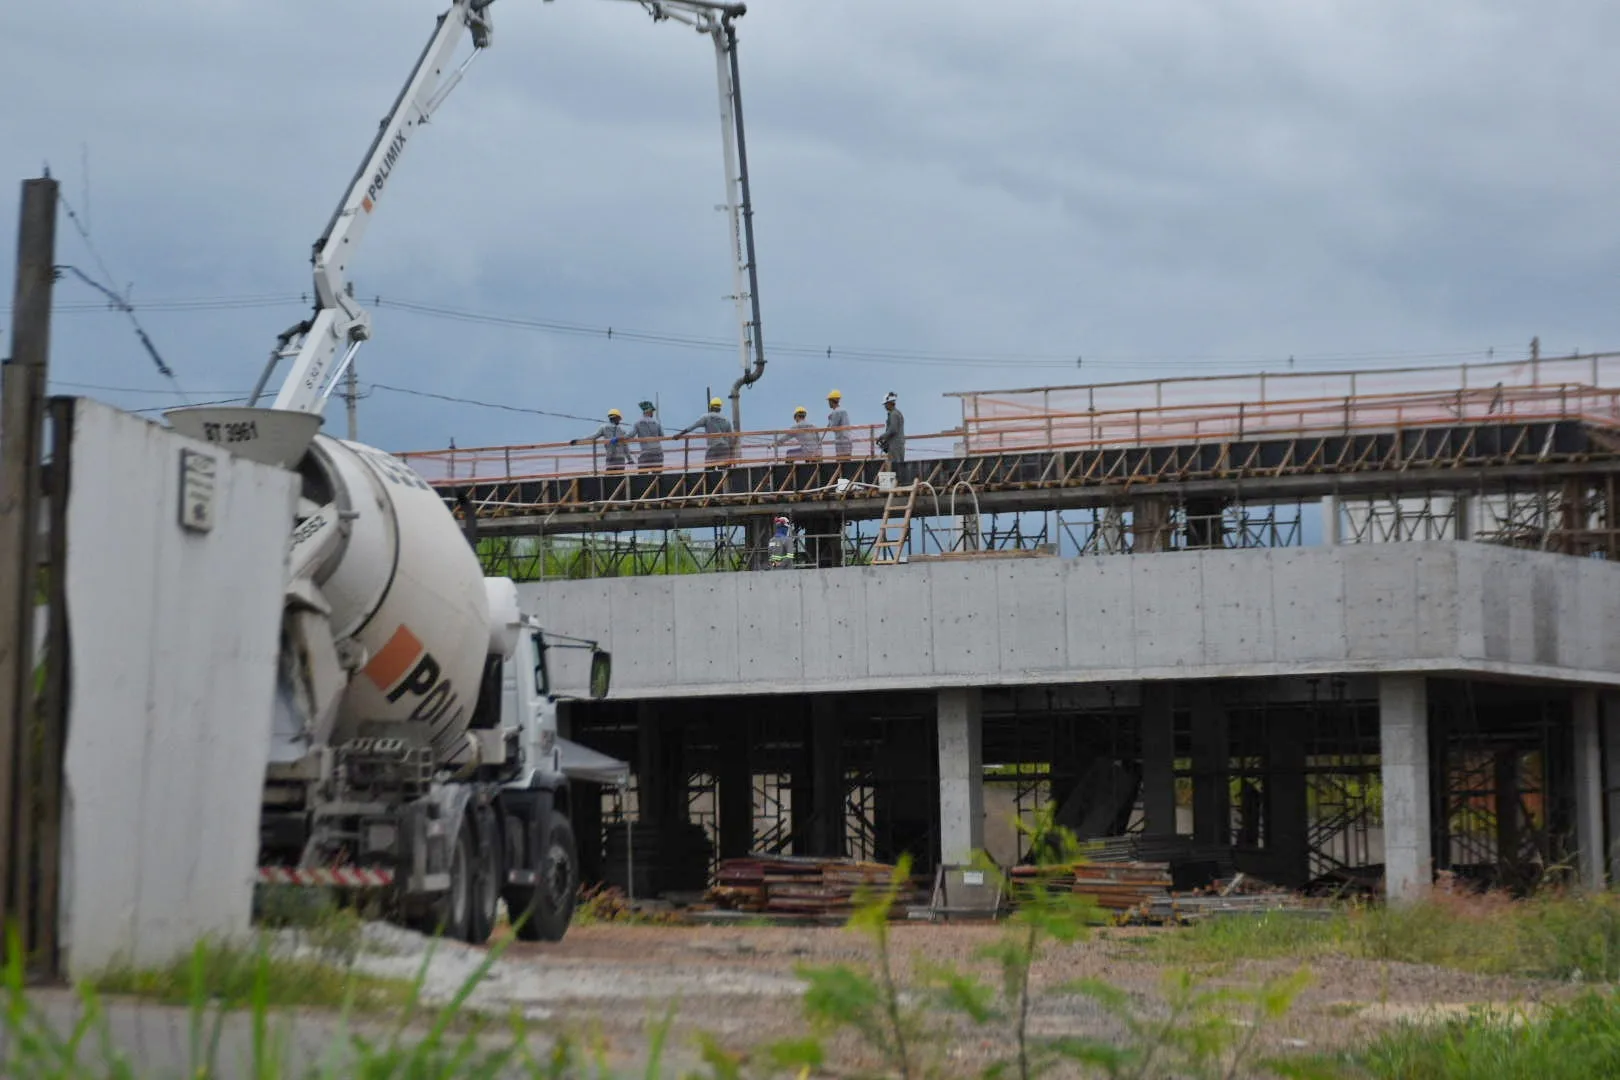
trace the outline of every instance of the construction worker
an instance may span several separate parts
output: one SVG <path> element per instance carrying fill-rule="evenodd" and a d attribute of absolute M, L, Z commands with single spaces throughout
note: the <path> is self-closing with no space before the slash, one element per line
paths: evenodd
<path fill-rule="evenodd" d="M 905 434 L 903 413 L 897 408 L 897 396 L 891 391 L 886 396 L 883 403 L 887 416 L 884 430 L 877 440 L 878 447 L 887 457 L 897 472 L 905 460 Z"/>
<path fill-rule="evenodd" d="M 794 565 L 793 534 L 790 519 L 785 516 L 777 516 L 773 523 L 773 532 L 768 545 L 769 556 L 768 563 L 770 570 L 790 568 Z"/>
<path fill-rule="evenodd" d="M 733 456 L 733 438 L 729 437 L 732 430 L 731 422 L 720 414 L 724 404 L 721 398 L 716 397 L 709 400 L 709 411 L 688 427 L 676 433 L 677 438 L 700 428 L 707 434 L 705 458 L 706 466 L 711 468 L 722 467 L 729 463 Z"/>
<path fill-rule="evenodd" d="M 583 441 L 604 440 L 606 447 L 606 472 L 622 472 L 625 468 L 629 457 L 628 442 L 629 434 L 621 424 L 622 414 L 615 408 L 608 411 L 608 421 L 589 437 L 570 439 L 570 445 L 575 445 Z"/>
<path fill-rule="evenodd" d="M 776 437 L 775 446 L 790 445 L 794 447 L 786 455 L 789 460 L 813 461 L 821 458 L 821 432 L 807 420 L 807 408 L 800 406 L 795 409 L 793 416 L 794 420 L 793 429 Z"/>
<path fill-rule="evenodd" d="M 655 418 L 656 407 L 649 401 L 643 401 L 638 404 L 643 416 L 637 421 L 632 434 L 639 440 L 640 450 L 637 462 L 639 469 L 653 471 L 662 469 L 664 461 L 662 442 L 664 433 L 660 423 Z"/>
<path fill-rule="evenodd" d="M 852 441 L 850 433 L 847 429 L 850 424 L 848 412 L 841 406 L 841 392 L 834 388 L 828 395 L 829 413 L 827 419 L 827 425 L 832 432 L 836 458 L 847 459 L 852 455 Z"/>

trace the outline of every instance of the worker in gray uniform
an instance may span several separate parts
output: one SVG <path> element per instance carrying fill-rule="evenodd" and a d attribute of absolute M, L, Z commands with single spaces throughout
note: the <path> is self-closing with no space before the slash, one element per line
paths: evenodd
<path fill-rule="evenodd" d="M 846 459 L 852 456 L 852 443 L 851 434 L 847 429 L 850 425 L 849 413 L 841 406 L 841 392 L 835 388 L 828 393 L 828 408 L 827 427 L 831 429 L 836 457 L 840 459 Z"/>
<path fill-rule="evenodd" d="M 589 437 L 570 439 L 570 445 L 576 445 L 582 441 L 593 441 L 602 440 L 605 444 L 605 469 L 610 472 L 622 472 L 627 465 L 629 455 L 628 442 L 629 432 L 621 425 L 622 415 L 617 408 L 608 411 L 608 421 Z"/>
<path fill-rule="evenodd" d="M 887 414 L 884 430 L 877 440 L 878 447 L 886 456 L 897 472 L 905 460 L 905 433 L 903 413 L 897 408 L 897 396 L 891 391 L 886 396 L 883 403 Z"/>
<path fill-rule="evenodd" d="M 705 457 L 706 466 L 712 468 L 723 467 L 731 461 L 734 455 L 734 439 L 729 437 L 732 430 L 731 422 L 722 415 L 723 401 L 717 397 L 710 400 L 708 412 L 688 427 L 676 433 L 676 438 L 701 428 L 707 435 Z"/>
<path fill-rule="evenodd" d="M 777 437 L 775 444 L 779 446 L 787 445 L 792 447 L 785 456 L 790 460 L 812 461 L 821 459 L 821 431 L 808 421 L 806 407 L 798 406 L 793 413 L 794 423 L 792 429 L 783 433 Z"/>
<path fill-rule="evenodd" d="M 637 462 L 639 469 L 650 471 L 662 470 L 664 460 L 664 454 L 662 444 L 664 433 L 661 425 L 655 417 L 656 407 L 651 401 L 643 401 L 638 404 L 643 416 L 637 421 L 632 433 L 639 442 L 640 451 Z"/>

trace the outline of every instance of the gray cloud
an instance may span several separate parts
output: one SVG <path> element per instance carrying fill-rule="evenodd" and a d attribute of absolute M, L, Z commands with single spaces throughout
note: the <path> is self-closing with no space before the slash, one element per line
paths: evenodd
<path fill-rule="evenodd" d="M 1166 3 L 756 0 L 740 27 L 767 341 L 834 347 L 830 361 L 781 354 L 746 403 L 750 423 L 769 423 L 837 383 L 869 417 L 891 386 L 905 394 L 913 427 L 949 423 L 948 390 L 1275 366 L 1286 358 L 1520 350 L 1534 333 L 1550 348 L 1595 348 L 1615 341 L 1613 187 L 1620 150 L 1609 56 L 1620 39 L 1620 8 L 1566 0 L 1534 6 L 1485 0 Z M 77 200 L 79 143 L 90 144 L 96 245 L 139 298 L 294 293 L 308 288 L 307 252 L 439 10 L 431 0 L 130 5 L 104 0 L 62 0 L 49 10 L 11 4 L 0 16 L 0 64 L 10 108 L 0 119 L 0 165 L 18 180 L 49 158 Z M 723 339 L 732 335 L 713 67 L 706 41 L 608 0 L 501 1 L 495 46 L 409 151 L 356 266 L 357 290 L 460 308 Z M 430 320 L 383 306 L 360 366 L 366 380 L 589 415 L 657 392 L 675 421 L 735 375 L 736 355 Z M 248 386 L 276 332 L 301 311 L 287 308 L 146 316 L 189 389 Z M 392 448 L 568 437 L 575 426 L 376 392 L 362 407 L 364 435 Z M 53 364 L 61 380 L 162 389 L 123 325 L 104 315 L 63 314 Z M 856 363 L 837 356 L 851 346 L 1008 359 L 975 366 Z M 63 262 L 87 258 L 76 236 L 63 229 Z M 158 396 L 103 394 L 131 407 L 163 402 Z M 14 214 L 0 210 L 0 239 L 10 251 Z"/>

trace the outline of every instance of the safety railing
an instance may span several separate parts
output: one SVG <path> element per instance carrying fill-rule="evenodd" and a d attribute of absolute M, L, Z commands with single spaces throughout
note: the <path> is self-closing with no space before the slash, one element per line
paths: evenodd
<path fill-rule="evenodd" d="M 964 423 L 1022 416 L 1161 409 L 1188 406 L 1215 406 L 1242 401 L 1257 406 L 1285 400 L 1335 400 L 1394 395 L 1408 396 L 1501 388 L 1535 390 L 1560 385 L 1596 387 L 1620 385 L 1620 353 L 1604 352 L 1584 355 L 1415 367 L 1315 372 L 1265 372 L 1235 375 L 1193 376 L 1096 384 L 956 392 L 944 396 L 960 398 Z"/>
<path fill-rule="evenodd" d="M 958 437 L 966 454 L 1195 443 L 1217 440 L 1304 437 L 1451 424 L 1582 420 L 1607 426 L 1620 425 L 1620 391 L 1577 385 L 1559 385 L 1528 389 L 1500 387 L 1430 393 L 1365 395 L 1356 397 L 1187 405 L 990 418 L 969 421 Z"/>
<path fill-rule="evenodd" d="M 840 428 L 816 428 L 814 445 L 806 447 L 799 428 L 712 434 L 703 433 L 647 439 L 627 436 L 618 447 L 610 447 L 604 440 L 403 452 L 396 455 L 431 483 L 466 482 L 485 480 L 532 480 L 563 479 L 619 472 L 687 472 L 709 468 L 778 464 L 835 458 L 866 459 L 883 456 L 876 444 L 883 425 L 865 425 Z M 850 444 L 847 453 L 841 448 L 841 441 Z"/>
<path fill-rule="evenodd" d="M 957 430 L 908 436 L 905 455 L 911 460 L 968 455 L 1198 444 L 1219 441 L 1314 437 L 1454 424 L 1526 423 L 1576 420 L 1607 427 L 1620 427 L 1620 391 L 1579 382 L 1545 383 L 1530 386 L 1498 385 L 1425 391 L 1393 391 L 1333 397 L 1185 403 L 1110 409 L 1018 413 L 970 418 Z M 656 440 L 661 456 L 649 458 L 647 441 L 630 437 L 617 449 L 599 441 L 417 451 L 397 455 L 432 483 L 562 479 L 626 472 L 691 472 L 711 468 L 776 464 L 843 457 L 855 460 L 882 458 L 877 442 L 881 426 L 867 425 L 838 429 L 816 429 L 807 455 L 799 429 L 672 437 Z M 849 453 L 840 455 L 835 434 L 849 435 Z"/>

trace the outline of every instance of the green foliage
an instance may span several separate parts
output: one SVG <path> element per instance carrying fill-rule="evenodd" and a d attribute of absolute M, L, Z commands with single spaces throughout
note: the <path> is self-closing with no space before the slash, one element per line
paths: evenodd
<path fill-rule="evenodd" d="M 1150 947 L 1166 958 L 1194 962 L 1222 962 L 1240 959 L 1342 955 L 1356 958 L 1439 965 L 1484 973 L 1602 981 L 1620 980 L 1620 896 L 1608 893 L 1553 892 L 1518 901 L 1504 894 L 1460 895 L 1437 893 L 1423 901 L 1393 906 L 1352 906 L 1330 914 L 1273 912 L 1260 915 L 1212 918 L 1181 932 L 1158 939 Z"/>
<path fill-rule="evenodd" d="M 1167 959 L 1195 963 L 1220 963 L 1239 959 L 1304 958 L 1329 954 L 1358 952 L 1357 931 L 1348 912 L 1329 913 L 1274 911 L 1250 915 L 1224 915 L 1205 919 L 1184 930 L 1150 939 L 1150 950 Z"/>
<path fill-rule="evenodd" d="M 1257 1039 L 1266 1022 L 1280 1019 L 1309 982 L 1309 973 L 1303 970 L 1255 988 L 1208 987 L 1185 971 L 1167 973 L 1163 991 L 1163 1010 L 1157 1013 L 1140 1008 L 1127 994 L 1099 980 L 1081 980 L 1067 985 L 1067 990 L 1090 998 L 1124 1025 L 1129 1037 L 1120 1045 L 1090 1039 L 1072 1038 L 1061 1041 L 1055 1049 L 1069 1060 L 1100 1070 L 1110 1078 L 1136 1080 L 1164 1076 L 1203 1078 L 1273 1075 L 1300 1075 L 1300 1063 L 1269 1060 L 1257 1055 Z"/>
<path fill-rule="evenodd" d="M 265 929 L 294 931 L 298 939 L 319 951 L 323 955 L 350 967 L 356 962 L 363 946 L 363 926 L 368 910 L 341 903 L 335 890 L 293 886 L 267 885 L 255 889 L 255 921 Z"/>
<path fill-rule="evenodd" d="M 1266 1062 L 1256 1052 L 1256 1039 L 1263 1026 L 1285 1014 L 1309 979 L 1304 972 L 1254 989 L 1207 988 L 1182 972 L 1167 980 L 1163 1002 L 1143 1007 L 1121 990 L 1096 980 L 1075 982 L 1059 992 L 1089 997 L 1118 1020 L 1128 1036 L 1120 1045 L 1096 1039 L 1034 1037 L 1029 1027 L 1035 997 L 1030 976 L 1044 945 L 1077 941 L 1104 919 L 1091 899 L 1054 887 L 1051 878 L 1080 859 L 1074 836 L 1054 826 L 1049 810 L 1027 828 L 1040 867 L 1051 872 L 1014 879 L 981 853 L 975 864 L 1018 902 L 997 940 L 979 950 L 979 959 L 991 962 L 998 977 L 988 985 L 973 973 L 920 960 L 914 963 L 916 985 L 904 991 L 896 985 L 888 932 L 890 913 L 910 866 L 902 864 L 886 889 L 859 900 L 850 925 L 873 940 L 878 958 L 868 970 L 842 964 L 799 968 L 808 985 L 804 1007 L 819 1036 L 835 1030 L 852 1031 L 889 1071 L 904 1078 L 944 1073 L 939 1050 L 949 1042 L 937 1025 L 944 1016 L 957 1016 L 976 1028 L 1002 1027 L 1014 1049 L 1011 1056 L 987 1063 L 982 1075 L 1027 1080 L 1065 1066 L 1112 1077 L 1221 1077 L 1304 1074 L 1302 1062 Z M 793 1044 L 816 1054 L 792 1060 L 820 1064 L 819 1044 Z"/>
<path fill-rule="evenodd" d="M 261 993 L 267 1006 L 352 1007 L 367 1010 L 392 1010 L 410 999 L 410 984 L 402 981 L 378 978 L 345 970 L 322 960 L 281 956 L 264 943 L 252 948 L 203 941 L 190 954 L 162 967 L 145 969 L 120 964 L 100 974 L 92 984 L 102 993 L 136 996 L 176 1005 L 189 1004 L 197 992 L 226 1008 L 251 1007 Z"/>
<path fill-rule="evenodd" d="M 845 1028 L 854 1030 L 902 1080 L 921 1075 L 925 1071 L 917 1058 L 923 1032 L 924 1007 L 919 1001 L 904 1002 L 895 974 L 890 938 L 890 922 L 895 904 L 910 881 L 911 859 L 903 854 L 885 886 L 876 890 L 863 888 L 858 892 L 849 927 L 870 937 L 878 954 L 873 971 L 861 971 L 849 965 L 800 966 L 795 970 L 808 983 L 804 999 L 805 1012 L 817 1034 Z M 784 1054 L 807 1048 L 801 1041 L 772 1047 L 771 1054 Z"/>
<path fill-rule="evenodd" d="M 1366 1050 L 1351 1057 L 1350 1062 L 1372 1077 L 1446 1080 L 1481 1077 L 1526 1078 L 1536 1080 L 1569 1080 L 1620 1075 L 1620 999 L 1612 992 L 1589 992 L 1569 1003 L 1552 1006 L 1533 1017 L 1480 1012 L 1439 1025 L 1408 1024 L 1375 1040 Z"/>

